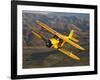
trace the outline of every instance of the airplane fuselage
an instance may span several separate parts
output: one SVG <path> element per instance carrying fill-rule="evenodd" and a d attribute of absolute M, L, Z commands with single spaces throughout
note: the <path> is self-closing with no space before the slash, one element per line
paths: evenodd
<path fill-rule="evenodd" d="M 53 38 L 55 37 L 51 38 L 47 41 L 46 45 L 47 47 L 52 48 L 58 49 L 59 47 L 63 47 L 62 46 L 63 41 L 58 38 Z"/>

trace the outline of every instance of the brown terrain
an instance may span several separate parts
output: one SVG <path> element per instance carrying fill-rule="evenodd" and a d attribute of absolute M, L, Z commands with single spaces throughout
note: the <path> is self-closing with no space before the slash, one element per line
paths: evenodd
<path fill-rule="evenodd" d="M 66 14 L 57 13 L 43 14 L 38 13 L 40 12 L 34 13 L 26 13 L 24 10 L 23 12 L 23 68 L 37 68 L 52 67 L 75 66 L 84 66 L 89 65 L 89 18 L 87 14 L 85 15 L 84 13 L 84 15 L 80 13 L 79 15 L 71 15 L 66 13 Z M 43 22 L 58 32 L 65 35 L 66 34 L 67 36 L 72 29 L 75 31 L 74 37 L 78 39 L 81 42 L 77 43 L 86 49 L 85 51 L 81 51 L 66 43 L 64 46 L 65 49 L 77 55 L 81 59 L 80 61 L 76 61 L 72 59 L 60 52 L 54 49 L 47 48 L 44 41 L 39 39 L 30 32 L 33 30 L 37 32 L 38 32 L 46 38 L 48 39 L 49 38 L 54 36 L 48 32 L 40 27 L 40 26 L 35 23 L 35 19 L 36 21 L 37 19 Z"/>

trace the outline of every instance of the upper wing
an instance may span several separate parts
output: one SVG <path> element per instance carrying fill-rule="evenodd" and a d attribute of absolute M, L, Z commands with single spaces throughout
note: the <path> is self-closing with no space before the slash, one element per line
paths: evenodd
<path fill-rule="evenodd" d="M 75 41 L 78 42 L 79 41 L 73 38 L 72 38 L 73 31 L 71 32 L 70 36 L 67 37 L 67 36 L 64 36 L 63 35 L 55 31 L 56 31 L 49 27 L 49 26 L 47 26 L 47 25 L 41 22 L 39 20 L 36 20 L 36 23 L 39 24 L 42 28 L 46 29 L 48 31 L 54 35 L 58 36 L 61 39 L 65 42 L 69 43 L 71 45 L 81 50 L 85 50 L 83 47 L 80 46 L 74 42 L 72 42 Z M 74 41 L 71 41 L 70 38 Z M 69 38 L 69 37 L 71 37 Z"/>
<path fill-rule="evenodd" d="M 57 50 L 65 54 L 71 58 L 79 61 L 81 59 L 79 57 L 75 55 L 70 52 L 63 49 L 64 48 L 60 48 Z"/>
<path fill-rule="evenodd" d="M 76 48 L 81 49 L 79 50 L 84 50 L 86 49 L 82 47 L 76 43 L 70 40 L 65 38 L 64 40 L 63 38 L 64 41 L 73 46 Z"/>
<path fill-rule="evenodd" d="M 62 36 L 62 35 L 51 28 L 50 27 L 43 23 L 38 20 L 36 20 L 36 23 L 40 25 L 40 26 L 48 31 L 54 35 L 58 36 L 60 39 Z"/>

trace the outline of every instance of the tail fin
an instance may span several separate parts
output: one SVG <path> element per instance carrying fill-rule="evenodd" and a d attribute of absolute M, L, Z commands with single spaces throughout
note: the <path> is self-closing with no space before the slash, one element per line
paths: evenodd
<path fill-rule="evenodd" d="M 79 42 L 79 40 L 78 40 L 73 37 L 74 33 L 74 29 L 73 31 L 72 29 L 68 37 L 68 38 L 76 42 Z"/>

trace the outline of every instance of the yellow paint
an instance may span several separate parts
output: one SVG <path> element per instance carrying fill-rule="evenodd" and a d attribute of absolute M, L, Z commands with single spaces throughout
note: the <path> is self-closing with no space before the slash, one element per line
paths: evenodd
<path fill-rule="evenodd" d="M 73 31 L 72 29 L 69 35 L 70 36 L 66 36 L 59 33 L 54 30 L 45 24 L 41 22 L 38 20 L 36 20 L 36 23 L 40 25 L 40 26 L 48 31 L 54 35 L 56 35 L 57 36 L 65 42 L 66 42 L 71 45 L 81 50 L 86 50 L 84 48 L 80 46 L 76 43 L 74 43 L 79 41 L 78 40 L 72 37 L 74 33 L 74 29 Z M 72 39 L 73 41 L 71 41 Z M 75 42 L 73 42 L 74 40 Z M 71 40 L 70 41 L 70 39 L 71 39 Z"/>
<path fill-rule="evenodd" d="M 73 31 L 72 29 L 68 37 L 68 38 L 76 42 L 80 42 L 78 40 L 73 37 L 74 33 L 74 29 Z"/>
<path fill-rule="evenodd" d="M 58 50 L 71 58 L 72 58 L 79 61 L 81 59 L 79 57 L 75 55 L 70 52 L 65 50 L 62 48 L 58 49 Z"/>
<path fill-rule="evenodd" d="M 53 45 L 52 46 L 52 47 L 57 49 L 59 46 L 58 45 L 59 41 L 54 38 L 51 38 L 50 40 Z"/>
<path fill-rule="evenodd" d="M 39 38 L 42 39 L 42 37 L 37 33 L 33 31 L 32 32 L 33 34 Z"/>
<path fill-rule="evenodd" d="M 61 44 L 61 47 L 64 45 L 65 41 L 64 40 Z"/>
<path fill-rule="evenodd" d="M 54 30 L 45 24 L 41 22 L 38 20 L 36 20 L 36 23 L 40 25 L 40 27 L 44 28 L 45 29 L 51 33 L 56 36 L 63 41 L 61 42 L 54 38 L 51 38 L 50 40 L 52 44 L 52 48 L 58 49 L 59 51 L 74 59 L 76 60 L 80 60 L 80 58 L 73 54 L 68 51 L 64 50 L 63 48 L 59 48 L 59 47 L 63 47 L 63 46 L 65 42 L 75 47 L 76 48 L 81 49 L 79 50 L 84 50 L 86 49 L 77 44 L 77 42 L 79 42 L 79 40 L 77 40 L 77 39 L 73 37 L 74 31 L 75 30 L 71 30 L 70 34 L 68 35 L 70 36 L 66 36 L 59 33 Z M 38 36 L 37 33 L 36 36 Z M 58 44 L 61 43 L 60 45 Z"/>
<path fill-rule="evenodd" d="M 86 49 L 82 47 L 76 43 L 72 41 L 67 37 L 66 36 L 63 40 L 69 44 L 75 47 L 76 48 L 77 48 L 81 50 L 85 50 Z"/>

